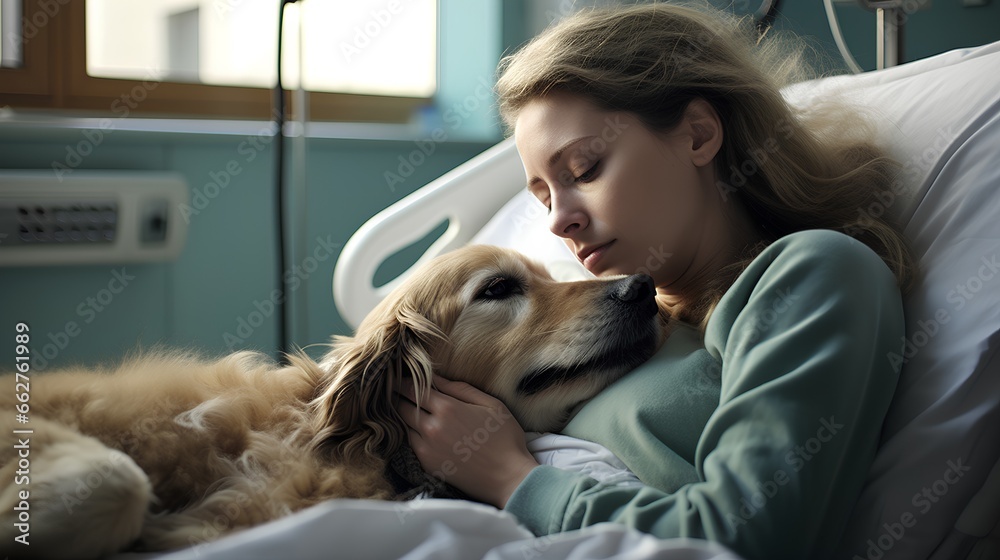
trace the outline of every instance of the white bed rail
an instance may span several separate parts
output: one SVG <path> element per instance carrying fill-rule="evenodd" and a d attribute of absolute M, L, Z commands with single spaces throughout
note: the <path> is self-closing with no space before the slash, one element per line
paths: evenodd
<path fill-rule="evenodd" d="M 333 277 L 333 295 L 338 311 L 351 328 L 356 328 L 367 314 L 416 267 L 435 256 L 466 244 L 525 183 L 524 169 L 512 139 L 507 139 L 457 167 L 426 186 L 417 190 L 370 218 L 347 242 L 337 262 Z M 376 287 L 373 282 L 376 269 L 388 257 L 425 236 L 445 219 L 449 220 L 448 228 L 410 268 L 383 286 Z"/>

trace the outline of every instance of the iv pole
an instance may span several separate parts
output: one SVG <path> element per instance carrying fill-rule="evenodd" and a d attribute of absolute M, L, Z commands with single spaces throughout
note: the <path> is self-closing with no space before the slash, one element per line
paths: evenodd
<path fill-rule="evenodd" d="M 876 69 L 882 69 L 898 65 L 903 59 L 903 19 L 905 15 L 902 10 L 902 0 L 859 0 L 864 7 L 876 10 Z"/>

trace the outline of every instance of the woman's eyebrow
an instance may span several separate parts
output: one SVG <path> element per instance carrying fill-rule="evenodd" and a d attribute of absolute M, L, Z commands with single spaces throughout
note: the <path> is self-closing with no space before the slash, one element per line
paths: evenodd
<path fill-rule="evenodd" d="M 583 140 L 588 139 L 593 137 L 593 135 L 589 135 L 574 139 L 566 143 L 552 154 L 548 160 L 548 165 L 553 165 L 563 156 L 564 152 L 575 144 Z"/>
<path fill-rule="evenodd" d="M 589 135 L 576 138 L 565 143 L 550 156 L 547 163 L 550 167 L 556 163 L 563 156 L 564 152 L 578 142 L 594 137 L 593 135 Z M 526 188 L 530 189 L 533 184 L 542 180 L 539 176 L 534 176 L 528 182 Z"/>

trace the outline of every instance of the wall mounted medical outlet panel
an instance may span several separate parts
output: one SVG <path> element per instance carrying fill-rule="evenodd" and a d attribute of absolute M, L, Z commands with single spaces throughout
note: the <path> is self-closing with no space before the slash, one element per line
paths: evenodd
<path fill-rule="evenodd" d="M 180 253 L 187 235 L 187 221 L 184 211 L 189 199 L 188 184 L 179 174 L 166 172 L 77 170 L 59 177 L 51 170 L 0 170 L 0 266 L 21 266 L 87 264 L 108 264 L 175 260 Z"/>

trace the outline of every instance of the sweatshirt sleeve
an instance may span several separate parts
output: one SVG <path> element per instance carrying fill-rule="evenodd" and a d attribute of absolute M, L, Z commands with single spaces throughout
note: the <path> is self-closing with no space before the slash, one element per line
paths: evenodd
<path fill-rule="evenodd" d="M 882 422 L 897 381 L 904 333 L 902 300 L 892 272 L 870 248 L 844 234 L 828 230 L 806 230 L 778 239 L 756 257 L 719 302 L 705 332 L 705 348 L 722 363 L 720 402 L 697 442 L 696 461 L 698 480 L 669 494 L 652 487 L 608 487 L 577 473 L 544 466 L 535 468 L 509 498 L 506 508 L 538 535 L 570 530 L 610 520 L 659 537 L 695 537 L 722 543 L 747 559 L 824 558 L 839 539 L 863 485 L 879 440 Z"/>

